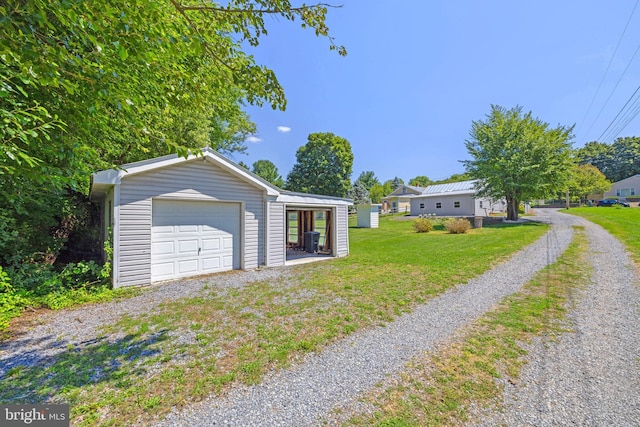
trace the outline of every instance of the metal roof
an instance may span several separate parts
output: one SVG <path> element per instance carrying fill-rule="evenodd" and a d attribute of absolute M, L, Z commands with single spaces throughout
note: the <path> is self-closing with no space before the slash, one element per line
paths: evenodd
<path fill-rule="evenodd" d="M 421 195 L 430 195 L 437 194 L 454 193 L 475 192 L 475 186 L 477 182 L 476 180 L 468 180 L 470 181 L 465 181 L 442 184 L 438 184 L 429 186 L 422 191 Z"/>

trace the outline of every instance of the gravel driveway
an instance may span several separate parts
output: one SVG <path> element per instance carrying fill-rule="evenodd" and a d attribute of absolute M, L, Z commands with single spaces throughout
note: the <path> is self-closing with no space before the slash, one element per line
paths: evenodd
<path fill-rule="evenodd" d="M 640 286 L 637 269 L 627 255 L 621 243 L 602 228 L 586 221 L 575 219 L 576 224 L 585 225 L 590 244 L 588 257 L 594 268 L 592 281 L 585 290 L 576 290 L 572 297 L 575 306 L 567 318 L 572 332 L 563 334 L 552 341 L 539 338 L 528 350 L 527 363 L 517 383 L 505 382 L 504 411 L 487 414 L 474 424 L 481 426 L 551 426 L 564 425 L 587 426 L 640 426 Z"/>
<path fill-rule="evenodd" d="M 260 385 L 238 387 L 223 398 L 213 396 L 201 402 L 170 414 L 162 425 L 291 426 L 334 424 L 340 421 L 331 414 L 334 408 L 351 406 L 360 395 L 388 376 L 398 372 L 413 356 L 433 349 L 491 308 L 506 296 L 517 291 L 539 270 L 556 259 L 570 243 L 574 224 L 585 225 L 591 244 L 592 257 L 596 270 L 591 288 L 575 296 L 576 308 L 571 314 L 575 332 L 564 334 L 559 341 L 550 346 L 544 341 L 536 342 L 528 356 L 531 360 L 518 386 L 507 389 L 504 412 L 477 414 L 482 425 L 639 425 L 638 391 L 640 387 L 638 363 L 639 346 L 638 281 L 637 273 L 621 245 L 601 228 L 579 218 L 544 209 L 538 219 L 553 223 L 553 229 L 536 242 L 513 256 L 511 260 L 473 280 L 448 291 L 384 327 L 363 331 L 330 346 L 320 353 L 311 355 L 292 368 L 269 376 Z M 49 314 L 39 319 L 39 324 L 13 340 L 0 345 L 0 380 L 13 365 L 46 365 L 70 343 L 80 343 L 96 338 L 99 329 L 125 314 L 136 315 L 174 298 L 197 295 L 207 282 L 192 280 L 157 287 L 136 298 Z M 236 272 L 219 277 L 220 287 L 241 287 L 250 282 L 273 279 L 287 274 L 287 267 L 247 272 Z"/>

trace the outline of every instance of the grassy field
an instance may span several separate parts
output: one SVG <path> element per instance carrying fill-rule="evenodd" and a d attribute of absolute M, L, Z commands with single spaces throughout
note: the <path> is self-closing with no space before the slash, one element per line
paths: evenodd
<path fill-rule="evenodd" d="M 455 426 L 469 420 L 469 407 L 472 403 L 480 407 L 498 408 L 501 402 L 502 388 L 496 379 L 501 378 L 516 382 L 523 362 L 522 357 L 526 352 L 524 343 L 530 343 L 532 339 L 543 334 L 547 336 L 564 331 L 563 321 L 572 289 L 585 283 L 591 271 L 583 256 L 587 243 L 582 231 L 577 229 L 576 237 L 563 256 L 552 265 L 539 272 L 520 292 L 504 299 L 496 309 L 486 314 L 467 329 L 462 339 L 433 354 L 426 353 L 420 357 L 413 359 L 399 377 L 371 392 L 365 399 L 376 408 L 372 416 L 354 416 L 346 424 L 355 426 Z"/>
<path fill-rule="evenodd" d="M 584 207 L 571 209 L 567 212 L 571 214 L 578 215 L 600 225 L 623 242 L 633 257 L 635 263 L 640 267 L 640 208 L 636 207 L 629 208 L 619 207 Z"/>
<path fill-rule="evenodd" d="M 105 328 L 101 337 L 82 346 L 71 346 L 45 370 L 39 367 L 13 369 L 0 384 L 0 402 L 24 402 L 65 401 L 71 404 L 73 423 L 79 425 L 124 425 L 152 423 L 173 408 L 202 399 L 212 393 L 222 393 L 236 383 L 258 383 L 266 372 L 288 366 L 307 352 L 316 350 L 357 330 L 385 323 L 452 286 L 476 276 L 538 238 L 548 229 L 542 224 L 502 225 L 472 230 L 467 234 L 449 235 L 439 226 L 432 232 L 419 234 L 412 231 L 412 222 L 386 217 L 381 219 L 379 229 L 350 229 L 351 255 L 346 258 L 294 267 L 282 282 L 249 283 L 241 289 L 221 290 L 216 288 L 216 276 L 211 276 L 209 285 L 200 297 L 172 301 L 140 317 L 125 317 L 119 323 Z"/>

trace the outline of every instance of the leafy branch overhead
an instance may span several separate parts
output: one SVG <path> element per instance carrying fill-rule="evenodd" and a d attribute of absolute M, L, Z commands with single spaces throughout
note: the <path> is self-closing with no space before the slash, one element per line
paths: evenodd
<path fill-rule="evenodd" d="M 183 154 L 208 146 L 227 154 L 246 150 L 245 138 L 257 130 L 245 110 L 247 104 L 286 109 L 285 93 L 274 72 L 256 61 L 249 51 L 267 33 L 270 15 L 280 21 L 296 21 L 329 41 L 330 49 L 342 54 L 347 53 L 329 34 L 325 19 L 332 6 L 326 4 L 294 5 L 284 0 L 233 0 L 221 4 L 203 0 L 17 0 L 0 3 L 0 188 L 0 230 L 20 230 L 19 238 L 5 232 L 0 240 L 0 260 L 16 259 L 36 253 L 55 253 L 62 245 L 62 239 L 49 243 L 50 232 L 79 211 L 67 202 L 70 194 L 88 195 L 90 172 L 122 164 L 173 153 Z"/>
<path fill-rule="evenodd" d="M 146 157 L 193 147 L 224 145 L 225 141 L 205 141 L 192 135 L 209 135 L 211 128 L 226 128 L 251 134 L 253 127 L 242 108 L 244 103 L 282 109 L 286 108 L 286 98 L 274 72 L 266 67 L 256 64 L 254 58 L 243 50 L 242 41 L 257 47 L 260 37 L 267 34 L 265 15 L 276 16 L 292 21 L 299 19 L 304 27 L 313 28 L 317 35 L 329 38 L 331 49 L 346 54 L 344 47 L 336 45 L 325 22 L 329 4 L 293 6 L 284 0 L 236 0 L 223 6 L 207 2 L 132 0 L 125 5 L 115 0 L 64 1 L 60 0 L 24 0 L 0 5 L 0 108 L 4 120 L 0 132 L 2 168 L 14 166 L 21 156 L 27 166 L 46 157 L 30 144 L 48 136 L 74 154 L 81 151 L 96 161 L 104 160 L 118 162 L 138 160 L 113 154 L 118 151 Z M 181 128 L 177 136 L 173 133 L 178 122 L 190 122 L 187 136 Z M 198 124 L 189 118 L 208 118 Z"/>

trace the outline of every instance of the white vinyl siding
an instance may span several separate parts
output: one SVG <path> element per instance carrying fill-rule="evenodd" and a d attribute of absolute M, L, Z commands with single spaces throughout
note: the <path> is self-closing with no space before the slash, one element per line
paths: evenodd
<path fill-rule="evenodd" d="M 257 268 L 264 256 L 264 234 L 262 230 L 264 226 L 264 211 L 263 190 L 254 187 L 217 166 L 202 159 L 195 159 L 164 168 L 160 168 L 143 173 L 124 177 L 120 185 L 119 227 L 120 239 L 118 272 L 114 272 L 116 280 L 115 286 L 126 286 L 147 284 L 151 282 L 151 254 L 152 198 L 183 200 L 196 200 L 244 202 L 244 214 L 241 220 L 241 269 Z"/>
<path fill-rule="evenodd" d="M 267 241 L 268 248 L 266 266 L 277 266 L 284 265 L 286 260 L 285 223 L 285 205 L 281 203 L 272 202 L 268 204 L 269 214 L 268 222 L 269 221 Z"/>
<path fill-rule="evenodd" d="M 476 209 L 476 203 L 473 195 L 453 195 L 449 196 L 441 195 L 428 196 L 418 197 L 411 200 L 411 215 L 428 214 L 434 213 L 440 216 L 474 216 Z M 424 208 L 420 208 L 420 204 L 424 204 Z"/>
<path fill-rule="evenodd" d="M 338 205 L 335 209 L 335 219 L 337 239 L 336 238 L 337 245 L 336 252 L 335 256 L 341 257 L 345 256 L 349 254 L 348 225 L 348 211 L 347 206 L 343 205 Z"/>

